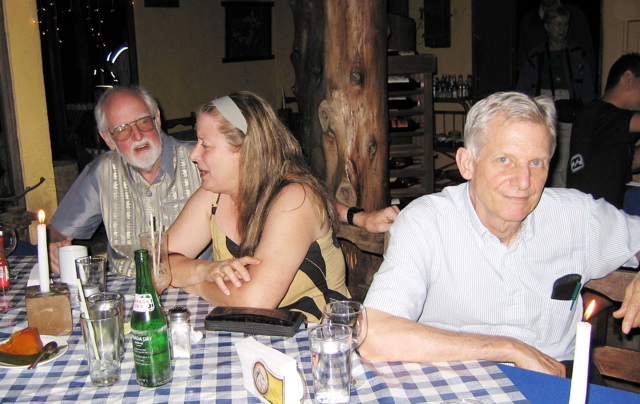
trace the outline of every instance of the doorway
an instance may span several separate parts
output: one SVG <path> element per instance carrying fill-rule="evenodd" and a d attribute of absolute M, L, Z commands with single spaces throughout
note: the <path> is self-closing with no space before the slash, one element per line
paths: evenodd
<path fill-rule="evenodd" d="M 96 130 L 93 110 L 95 103 L 104 90 L 114 85 L 138 84 L 133 7 L 131 0 L 70 0 L 62 5 L 38 0 L 38 18 L 40 23 L 44 78 L 54 166 L 56 161 L 77 161 L 80 171 L 93 157 L 104 146 Z"/>
<path fill-rule="evenodd" d="M 519 26 L 522 19 L 528 11 L 536 10 L 540 4 L 540 0 L 473 0 L 472 32 L 474 92 L 474 99 L 481 99 L 497 91 L 511 91 L 515 89 L 518 80 L 519 64 Z M 601 58 L 601 39 L 602 13 L 601 0 L 563 0 L 561 4 L 577 7 L 583 12 L 589 25 L 595 63 L 593 75 L 596 83 L 596 94 L 600 94 Z"/>

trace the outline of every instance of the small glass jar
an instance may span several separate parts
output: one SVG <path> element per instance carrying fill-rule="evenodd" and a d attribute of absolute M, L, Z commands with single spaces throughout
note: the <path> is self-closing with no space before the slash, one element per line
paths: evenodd
<path fill-rule="evenodd" d="M 190 312 L 185 306 L 177 306 L 169 310 L 168 314 L 169 320 L 169 325 L 172 347 L 172 355 L 174 359 L 187 358 L 187 359 L 191 357 L 191 341 L 190 336 L 191 332 L 191 328 L 189 320 Z"/>

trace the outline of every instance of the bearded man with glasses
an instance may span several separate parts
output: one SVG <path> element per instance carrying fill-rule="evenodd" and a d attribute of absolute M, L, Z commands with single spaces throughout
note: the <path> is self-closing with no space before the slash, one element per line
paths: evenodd
<path fill-rule="evenodd" d="M 108 252 L 110 269 L 128 276 L 134 276 L 133 252 L 139 248 L 139 234 L 149 230 L 152 217 L 155 221 L 156 230 L 161 226 L 168 228 L 178 215 L 189 198 L 199 187 L 201 182 L 198 170 L 189 157 L 194 142 L 181 142 L 162 132 L 160 128 L 161 120 L 157 102 L 149 92 L 139 87 L 123 88 L 116 87 L 104 93 L 99 100 L 94 111 L 99 133 L 111 151 L 101 154 L 84 169 L 65 196 L 51 219 L 49 248 L 52 270 L 58 272 L 58 250 L 61 246 L 70 245 L 73 239 L 90 239 L 102 221 L 109 241 Z"/>

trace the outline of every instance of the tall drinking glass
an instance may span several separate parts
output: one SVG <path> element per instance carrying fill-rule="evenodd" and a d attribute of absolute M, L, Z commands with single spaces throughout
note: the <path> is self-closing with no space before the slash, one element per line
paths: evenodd
<path fill-rule="evenodd" d="M 82 331 L 90 372 L 90 376 L 92 383 L 98 386 L 109 386 L 117 382 L 120 378 L 121 365 L 119 352 L 120 338 L 118 312 L 117 308 L 105 311 L 90 311 L 88 315 L 82 312 L 80 319 Z"/>
<path fill-rule="evenodd" d="M 172 275 L 169 265 L 167 245 L 168 240 L 167 233 L 155 231 L 153 232 L 144 232 L 139 235 L 140 248 L 149 251 L 150 268 L 155 290 L 159 296 L 170 284 L 172 280 Z"/>
<path fill-rule="evenodd" d="M 314 403 L 319 404 L 331 403 L 336 404 L 344 404 L 349 402 L 350 392 L 351 361 L 350 359 L 352 332 L 349 326 L 338 324 L 321 324 L 308 331 L 311 358 L 314 393 Z"/>
<path fill-rule="evenodd" d="M 335 301 L 327 304 L 323 307 L 322 323 L 329 324 L 340 324 L 348 326 L 352 329 L 353 338 L 352 339 L 351 349 L 352 355 L 365 339 L 367 332 L 367 320 L 366 309 L 361 303 L 354 301 Z M 351 377 L 351 388 L 356 390 L 364 387 L 364 380 L 362 380 Z"/>
<path fill-rule="evenodd" d="M 124 297 L 121 293 L 115 292 L 98 292 L 86 298 L 88 307 L 91 312 L 102 311 L 102 312 L 114 310 L 114 309 L 118 311 L 119 328 L 119 338 L 120 342 L 119 347 L 119 352 L 120 360 L 124 359 L 125 349 L 124 323 L 125 317 L 125 302 Z"/>
<path fill-rule="evenodd" d="M 78 278 L 82 284 L 85 296 L 90 296 L 95 293 L 106 291 L 106 265 L 107 261 L 104 256 L 89 256 L 75 259 Z"/>

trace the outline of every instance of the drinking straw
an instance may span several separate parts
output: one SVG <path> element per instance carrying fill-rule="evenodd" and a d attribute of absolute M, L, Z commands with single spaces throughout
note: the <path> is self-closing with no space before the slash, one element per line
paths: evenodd
<path fill-rule="evenodd" d="M 83 286 L 80 279 L 77 279 L 77 283 L 79 291 L 81 303 L 81 310 L 88 320 L 92 320 L 87 305 Z M 90 338 L 93 342 L 92 346 L 96 357 L 99 361 L 101 358 L 99 352 L 97 348 L 97 344 L 95 336 L 95 332 L 93 327 L 93 323 L 89 322 L 88 331 L 89 329 Z"/>
<path fill-rule="evenodd" d="M 152 254 L 151 259 L 152 259 L 153 271 L 151 271 L 155 274 L 156 269 L 157 271 L 156 259 L 158 255 L 156 249 L 156 244 L 157 246 L 155 232 L 156 232 L 155 221 L 155 216 L 151 215 L 151 219 L 153 224 L 151 230 L 150 234 L 151 242 L 151 249 L 150 254 Z"/>

